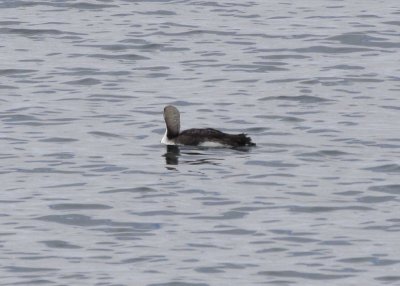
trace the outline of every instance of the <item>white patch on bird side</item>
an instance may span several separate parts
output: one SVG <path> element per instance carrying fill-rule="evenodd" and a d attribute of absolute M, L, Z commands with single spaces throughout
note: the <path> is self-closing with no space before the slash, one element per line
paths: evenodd
<path fill-rule="evenodd" d="M 161 138 L 161 143 L 167 145 L 176 145 L 175 142 L 169 139 L 168 140 L 167 134 L 167 130 L 166 130 L 164 135 L 162 139 Z"/>
<path fill-rule="evenodd" d="M 210 141 L 206 141 L 201 143 L 197 146 L 204 147 L 222 147 L 226 146 L 226 145 L 219 143 L 221 142 Z"/>

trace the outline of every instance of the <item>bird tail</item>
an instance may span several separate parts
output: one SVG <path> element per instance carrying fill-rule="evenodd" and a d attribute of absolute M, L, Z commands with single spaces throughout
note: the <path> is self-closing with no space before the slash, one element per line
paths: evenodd
<path fill-rule="evenodd" d="M 235 144 L 234 145 L 238 147 L 243 146 L 256 146 L 256 144 L 251 141 L 253 140 L 244 133 L 241 134 L 235 135 L 233 135 L 235 140 L 234 139 Z"/>
<path fill-rule="evenodd" d="M 244 138 L 245 144 L 243 145 L 248 146 L 256 146 L 256 144 L 252 142 L 252 139 L 245 134 L 242 134 Z"/>

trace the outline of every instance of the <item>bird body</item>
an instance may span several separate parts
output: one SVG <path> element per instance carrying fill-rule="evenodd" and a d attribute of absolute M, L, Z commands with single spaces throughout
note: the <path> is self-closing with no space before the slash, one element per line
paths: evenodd
<path fill-rule="evenodd" d="M 243 133 L 239 134 L 230 134 L 211 128 L 197 129 L 199 128 L 188 129 L 180 132 L 180 113 L 176 107 L 169 105 L 164 108 L 164 118 L 167 126 L 165 134 L 161 141 L 161 143 L 168 145 L 181 145 L 204 146 L 228 146 L 232 147 L 249 146 L 255 146 L 250 137 Z"/>

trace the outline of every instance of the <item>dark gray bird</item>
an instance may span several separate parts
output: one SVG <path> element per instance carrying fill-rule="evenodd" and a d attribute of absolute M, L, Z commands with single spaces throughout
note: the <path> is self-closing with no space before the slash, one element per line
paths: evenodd
<path fill-rule="evenodd" d="M 243 134 L 228 134 L 211 128 L 199 129 L 188 129 L 180 132 L 180 114 L 177 108 L 171 105 L 169 105 L 164 108 L 164 119 L 166 123 L 166 131 L 161 141 L 161 143 L 168 145 L 181 145 L 204 146 L 227 146 L 232 147 L 251 146 L 255 146 L 256 144 L 252 142 L 251 138 L 242 133 Z"/>

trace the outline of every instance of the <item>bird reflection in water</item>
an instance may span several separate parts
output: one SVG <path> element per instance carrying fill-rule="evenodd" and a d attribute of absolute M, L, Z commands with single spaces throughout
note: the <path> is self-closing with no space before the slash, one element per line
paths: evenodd
<path fill-rule="evenodd" d="M 199 165 L 204 164 L 219 165 L 218 161 L 224 160 L 221 158 L 209 158 L 210 155 L 204 152 L 198 151 L 200 152 L 185 149 L 183 154 L 187 158 L 180 163 L 191 165 Z M 179 157 L 181 156 L 180 147 L 173 145 L 167 145 L 166 148 L 166 152 L 164 155 L 167 167 L 167 169 L 176 170 L 172 165 L 179 165 Z M 203 157 L 206 156 L 206 158 Z"/>
<path fill-rule="evenodd" d="M 163 156 L 165 157 L 166 163 L 168 165 L 178 165 L 179 161 L 180 151 L 179 146 L 173 145 L 167 145 L 166 148 L 166 152 Z"/>
<path fill-rule="evenodd" d="M 180 163 L 194 165 L 208 164 L 213 165 L 218 165 L 225 159 L 222 157 L 216 158 L 206 151 L 209 148 L 201 148 L 197 147 L 195 151 L 193 148 L 188 148 L 183 147 L 183 154 L 187 158 Z M 175 165 L 179 165 L 179 158 L 181 155 L 181 151 L 179 146 L 175 145 L 166 145 L 166 153 L 163 154 L 163 158 L 164 156 L 168 170 L 169 169 L 177 170 L 171 166 Z M 241 152 L 248 152 L 250 148 L 231 148 L 229 149 Z"/>

